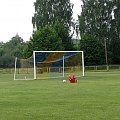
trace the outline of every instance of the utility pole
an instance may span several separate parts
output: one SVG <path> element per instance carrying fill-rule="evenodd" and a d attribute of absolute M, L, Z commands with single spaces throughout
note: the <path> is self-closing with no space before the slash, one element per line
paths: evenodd
<path fill-rule="evenodd" d="M 108 60 L 108 56 L 107 47 L 107 43 L 106 39 L 104 40 L 105 44 L 104 42 L 105 46 L 105 55 L 106 63 L 107 71 L 109 71 Z"/>

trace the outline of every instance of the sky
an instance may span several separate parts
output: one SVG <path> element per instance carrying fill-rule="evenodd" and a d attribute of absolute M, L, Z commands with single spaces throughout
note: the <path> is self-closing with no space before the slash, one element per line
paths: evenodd
<path fill-rule="evenodd" d="M 31 20 L 34 13 L 34 5 L 33 3 L 37 0 L 0 0 L 0 42 L 3 41 L 4 43 L 10 40 L 11 40 L 11 38 L 17 34 L 21 37 L 22 37 L 24 41 L 28 41 L 31 35 L 32 35 L 33 27 Z M 77 15 L 79 15 L 81 11 L 81 7 L 80 7 L 82 3 L 81 0 L 71 0 L 71 4 L 72 2 L 74 5 L 73 12 L 73 16 L 76 20 L 77 19 Z"/>

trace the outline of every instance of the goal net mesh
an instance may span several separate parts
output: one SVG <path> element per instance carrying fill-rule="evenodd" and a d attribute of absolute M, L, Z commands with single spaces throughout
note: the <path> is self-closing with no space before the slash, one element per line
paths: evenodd
<path fill-rule="evenodd" d="M 14 80 L 25 80 L 29 79 L 32 80 L 34 75 L 33 62 L 32 60 L 31 62 L 31 59 L 32 57 L 28 59 L 22 59 L 16 58 L 15 61 L 15 67 Z"/>
<path fill-rule="evenodd" d="M 77 76 L 82 76 L 82 53 L 80 52 L 56 52 L 51 51 L 53 52 L 34 52 L 34 55 L 27 59 L 19 59 L 17 58 L 16 62 L 16 66 L 15 79 L 41 79 L 52 78 L 67 77 L 68 75 L 75 74 Z"/>

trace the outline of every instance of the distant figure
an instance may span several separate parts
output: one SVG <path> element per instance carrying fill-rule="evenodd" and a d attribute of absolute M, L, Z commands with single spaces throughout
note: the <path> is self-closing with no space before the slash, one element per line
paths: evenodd
<path fill-rule="evenodd" d="M 71 83 L 77 83 L 77 80 L 75 75 L 70 76 L 69 74 L 68 79 L 70 82 Z"/>

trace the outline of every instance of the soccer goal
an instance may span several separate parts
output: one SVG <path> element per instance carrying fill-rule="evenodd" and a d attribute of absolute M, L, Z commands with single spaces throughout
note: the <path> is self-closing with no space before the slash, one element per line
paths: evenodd
<path fill-rule="evenodd" d="M 84 56 L 83 51 L 33 51 L 33 56 L 27 59 L 22 59 L 16 58 L 15 61 L 15 65 L 14 80 L 28 80 L 45 79 L 54 78 L 67 77 L 68 75 L 75 74 L 77 77 L 84 76 Z"/>

